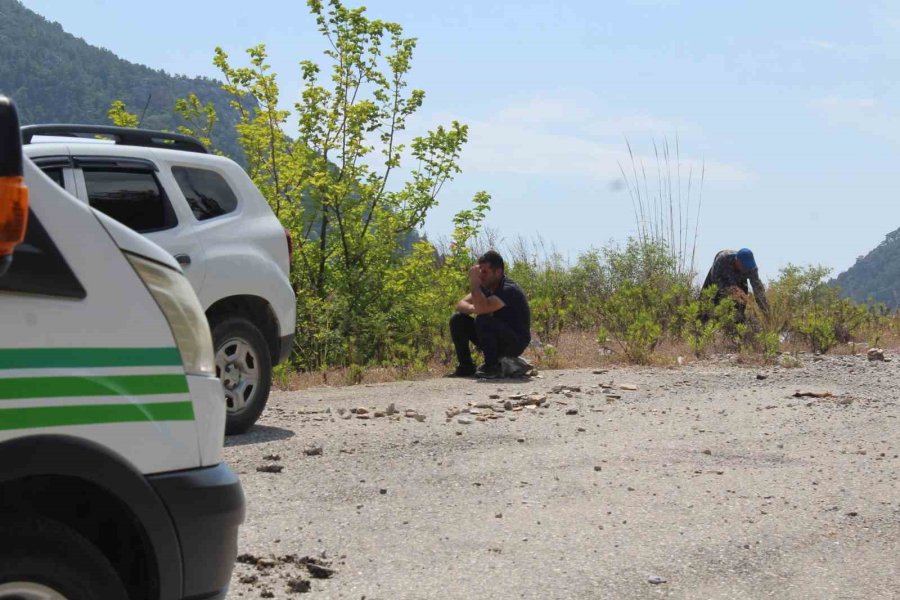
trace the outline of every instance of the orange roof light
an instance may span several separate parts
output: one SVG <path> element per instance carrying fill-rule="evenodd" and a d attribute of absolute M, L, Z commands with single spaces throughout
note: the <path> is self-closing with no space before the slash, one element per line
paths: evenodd
<path fill-rule="evenodd" d="M 8 98 L 0 96 L 0 260 L 10 256 L 17 245 L 23 241 L 26 231 L 28 215 L 28 191 L 23 178 L 23 167 L 22 144 L 17 113 L 14 103 Z M 7 267 L 9 258 L 2 261 Z"/>

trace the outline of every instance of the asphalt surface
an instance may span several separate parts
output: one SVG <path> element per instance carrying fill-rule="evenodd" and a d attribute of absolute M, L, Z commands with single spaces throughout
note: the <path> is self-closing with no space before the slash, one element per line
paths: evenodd
<path fill-rule="evenodd" d="M 602 374 L 586 370 L 548 372 L 526 382 L 445 379 L 276 393 L 259 425 L 246 435 L 227 439 L 226 459 L 241 476 L 249 506 L 229 598 L 466 599 L 620 599 L 643 598 L 734 599 L 763 598 L 867 599 L 900 598 L 900 360 L 869 363 L 865 357 L 804 357 L 800 368 L 738 367 L 725 360 L 671 369 L 611 368 Z M 446 415 L 482 402 L 498 408 L 542 400 L 542 407 Z M 796 391 L 832 394 L 824 397 L 793 397 Z M 374 417 L 393 403 L 399 415 Z M 348 411 L 356 406 L 368 409 L 367 419 Z M 407 408 L 425 417 L 404 416 Z"/>

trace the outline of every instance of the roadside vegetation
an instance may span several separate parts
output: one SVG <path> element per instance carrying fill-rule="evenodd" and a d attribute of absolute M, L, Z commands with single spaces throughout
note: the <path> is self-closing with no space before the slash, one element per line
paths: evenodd
<path fill-rule="evenodd" d="M 276 378 L 281 385 L 312 383 L 354 383 L 422 376 L 448 369 L 453 358 L 447 323 L 456 300 L 465 293 L 467 267 L 481 251 L 494 246 L 508 259 L 508 275 L 520 284 L 530 299 L 535 341 L 528 354 L 542 368 L 593 366 L 608 360 L 644 364 L 676 364 L 726 351 L 752 362 L 773 362 L 784 352 L 804 350 L 825 353 L 891 341 L 900 321 L 881 306 L 847 301 L 828 282 L 829 270 L 816 266 L 788 266 L 768 285 L 769 315 L 763 315 L 750 298 L 746 321 L 739 322 L 731 299 L 714 306 L 711 289 L 701 294 L 695 283 L 704 172 L 683 168 L 678 140 L 656 144 L 648 165 L 628 148 L 630 160 L 620 171 L 634 210 L 636 234 L 632 238 L 593 249 L 568 263 L 541 240 L 505 240 L 496 232 L 483 230 L 491 196 L 477 192 L 470 207 L 455 214 L 452 238 L 435 243 L 419 234 L 428 212 L 437 204 L 442 189 L 460 172 L 459 161 L 468 137 L 467 125 L 454 121 L 417 136 L 408 135 L 407 123 L 425 102 L 425 92 L 409 88 L 408 77 L 416 44 L 398 24 L 369 19 L 362 8 L 347 8 L 337 0 L 307 2 L 323 38 L 324 62 L 301 61 L 303 85 L 298 101 L 288 110 L 278 103 L 280 90 L 263 45 L 249 49 L 241 66 L 219 48 L 213 58 L 225 81 L 223 88 L 240 116 L 236 129 L 247 171 L 295 242 L 292 275 L 298 295 L 296 344 L 290 365 L 278 367 Z M 187 126 L 178 129 L 211 144 L 219 122 L 215 107 L 193 94 L 178 101 L 175 108 Z M 139 119 L 117 100 L 108 113 L 115 124 L 134 127 Z"/>

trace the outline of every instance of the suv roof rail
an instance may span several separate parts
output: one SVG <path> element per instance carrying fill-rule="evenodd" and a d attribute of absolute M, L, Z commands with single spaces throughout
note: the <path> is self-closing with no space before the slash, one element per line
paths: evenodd
<path fill-rule="evenodd" d="M 69 124 L 39 124 L 25 126 L 21 128 L 24 144 L 31 144 L 33 136 L 52 136 L 91 139 L 99 135 L 111 138 L 115 144 L 159 148 L 202 153 L 209 153 L 204 145 L 196 138 L 182 134 L 150 130 L 101 125 Z"/>

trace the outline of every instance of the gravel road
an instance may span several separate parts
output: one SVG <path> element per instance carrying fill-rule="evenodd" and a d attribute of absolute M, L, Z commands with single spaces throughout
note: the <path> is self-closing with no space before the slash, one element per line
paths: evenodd
<path fill-rule="evenodd" d="M 227 439 L 226 458 L 242 479 L 249 506 L 229 598 L 470 599 L 792 598 L 797 599 L 900 598 L 900 360 L 869 363 L 865 357 L 805 357 L 798 368 L 734 366 L 726 360 L 676 368 L 550 371 L 525 382 L 445 379 L 275 393 L 259 425 L 246 435 Z M 832 394 L 824 397 L 793 397 L 796 391 Z M 398 414 L 381 416 L 392 405 Z"/>

